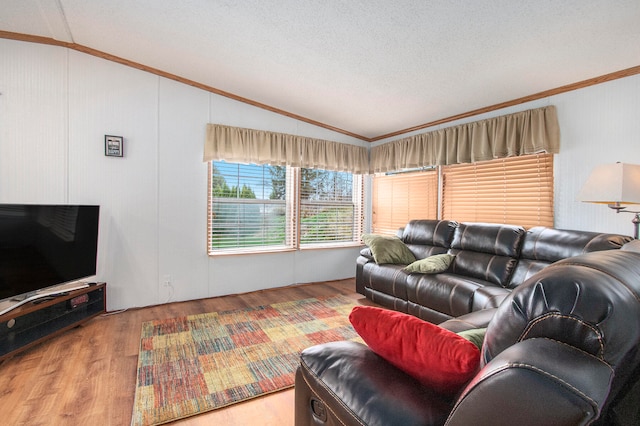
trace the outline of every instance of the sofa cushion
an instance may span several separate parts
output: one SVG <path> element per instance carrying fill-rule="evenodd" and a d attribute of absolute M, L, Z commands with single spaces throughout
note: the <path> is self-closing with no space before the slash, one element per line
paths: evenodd
<path fill-rule="evenodd" d="M 486 332 L 486 327 L 482 328 L 471 329 L 463 331 L 456 333 L 457 334 L 473 343 L 477 347 L 481 350 Z"/>
<path fill-rule="evenodd" d="M 452 239 L 454 231 L 458 224 L 457 222 L 442 220 L 412 220 L 403 228 L 402 237 L 403 241 L 408 244 L 425 245 L 449 248 Z"/>
<path fill-rule="evenodd" d="M 416 261 L 403 268 L 404 271 L 410 273 L 416 273 L 433 274 L 445 272 L 449 267 L 455 256 L 448 254 L 438 254 L 440 255 L 435 255 L 422 259 Z"/>
<path fill-rule="evenodd" d="M 406 279 L 406 292 L 408 301 L 446 315 L 447 317 L 424 318 L 431 322 L 441 322 L 451 317 L 455 317 L 469 313 L 472 309 L 475 294 L 479 289 L 489 285 L 485 280 L 445 272 L 440 274 L 407 274 Z"/>
<path fill-rule="evenodd" d="M 509 225 L 478 223 L 461 223 L 455 231 L 450 253 L 457 255 L 450 272 L 459 275 L 480 279 L 496 285 L 505 287 L 508 285 L 516 265 L 525 232 L 523 227 Z"/>
<path fill-rule="evenodd" d="M 412 220 L 402 229 L 401 238 L 416 257 L 417 260 L 438 254 L 446 253 L 450 246 L 453 235 L 457 222 L 442 220 Z"/>
<path fill-rule="evenodd" d="M 383 265 L 379 265 L 374 262 L 370 262 L 363 266 L 363 279 L 366 283 L 366 287 L 379 291 L 386 294 L 406 300 L 407 298 L 407 289 L 405 284 L 407 273 L 403 271 L 404 265 L 393 265 L 389 264 Z"/>
<path fill-rule="evenodd" d="M 508 287 L 515 288 L 526 280 L 552 263 L 559 260 L 580 255 L 584 253 L 621 248 L 626 243 L 631 241 L 631 237 L 615 234 L 609 234 L 593 232 L 550 228 L 540 226 L 531 228 L 527 231 L 522 245 L 521 256 Z"/>
<path fill-rule="evenodd" d="M 402 264 L 406 265 L 416 261 L 415 257 L 405 244 L 398 237 L 392 236 L 369 234 L 364 234 L 362 238 L 364 242 L 371 250 L 373 256 L 376 263 L 381 264 Z"/>
<path fill-rule="evenodd" d="M 525 232 L 524 228 L 519 226 L 499 224 L 483 223 L 462 223 L 456 228 L 451 246 L 452 249 L 485 253 L 493 255 L 511 257 L 518 257 Z"/>
<path fill-rule="evenodd" d="M 381 308 L 366 306 L 356 306 L 352 311 L 349 318 L 355 329 L 369 347 L 376 353 L 398 368 L 415 378 L 422 383 L 444 393 L 451 394 L 457 392 L 478 371 L 480 351 L 472 342 L 450 331 L 410 315 Z"/>

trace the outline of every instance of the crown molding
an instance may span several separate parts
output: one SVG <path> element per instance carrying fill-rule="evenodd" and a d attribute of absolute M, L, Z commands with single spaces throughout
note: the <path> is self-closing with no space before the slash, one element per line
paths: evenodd
<path fill-rule="evenodd" d="M 246 98 L 173 74 L 79 44 L 61 41 L 46 37 L 4 31 L 0 30 L 0 38 L 64 47 L 144 71 L 185 84 L 259 108 L 339 133 L 367 142 L 373 142 L 402 135 L 407 133 L 421 130 L 438 125 L 528 102 L 614 80 L 640 74 L 640 65 L 541 92 L 455 115 L 393 132 L 374 137 L 367 137 L 274 107 Z"/>

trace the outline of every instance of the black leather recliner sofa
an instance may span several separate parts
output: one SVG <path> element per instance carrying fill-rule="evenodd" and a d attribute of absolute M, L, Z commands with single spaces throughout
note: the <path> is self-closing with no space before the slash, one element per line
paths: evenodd
<path fill-rule="evenodd" d="M 526 230 L 521 226 L 479 223 L 460 223 L 442 220 L 416 220 L 409 222 L 398 235 L 418 260 L 435 254 L 448 253 L 455 255 L 452 265 L 446 272 L 432 275 L 403 272 L 404 264 L 376 264 L 369 248 L 364 248 L 356 261 L 356 291 L 378 304 L 398 311 L 408 313 L 436 324 L 475 311 L 498 307 L 510 292 L 532 275 L 552 263 L 562 259 L 594 251 L 618 249 L 631 240 L 629 236 L 593 232 L 537 227 Z"/>
<path fill-rule="evenodd" d="M 497 308 L 477 311 L 442 323 L 441 327 L 456 331 L 481 325 L 490 319 L 482 347 L 479 371 L 461 391 L 449 397 L 418 382 L 380 357 L 363 344 L 352 342 L 338 342 L 314 346 L 303 351 L 295 385 L 295 426 L 318 425 L 448 425 L 452 426 L 549 425 L 640 425 L 638 401 L 640 396 L 640 253 L 623 249 L 593 252 L 561 260 L 539 271 L 509 292 Z"/>

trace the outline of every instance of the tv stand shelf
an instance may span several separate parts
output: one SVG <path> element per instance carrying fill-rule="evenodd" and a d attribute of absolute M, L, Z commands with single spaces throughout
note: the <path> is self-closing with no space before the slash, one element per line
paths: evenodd
<path fill-rule="evenodd" d="M 65 331 L 75 327 L 106 311 L 106 283 L 98 283 L 88 287 L 67 292 L 63 295 L 41 299 L 37 299 L 16 308 L 0 316 L 0 361 L 6 358 Z"/>

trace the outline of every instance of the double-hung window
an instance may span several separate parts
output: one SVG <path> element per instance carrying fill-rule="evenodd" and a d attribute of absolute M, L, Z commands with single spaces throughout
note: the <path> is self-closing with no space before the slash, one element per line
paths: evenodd
<path fill-rule="evenodd" d="M 339 172 L 315 169 L 303 168 L 299 169 L 300 173 L 299 197 L 300 201 L 300 246 L 305 247 L 358 241 L 362 230 L 363 215 L 362 210 L 362 181 L 361 176 L 345 172 Z"/>
<path fill-rule="evenodd" d="M 210 165 L 209 184 L 208 250 L 210 254 L 288 250 L 300 248 L 357 244 L 362 231 L 363 215 L 362 177 L 351 173 L 281 166 L 230 163 L 222 161 L 211 161 Z"/>

